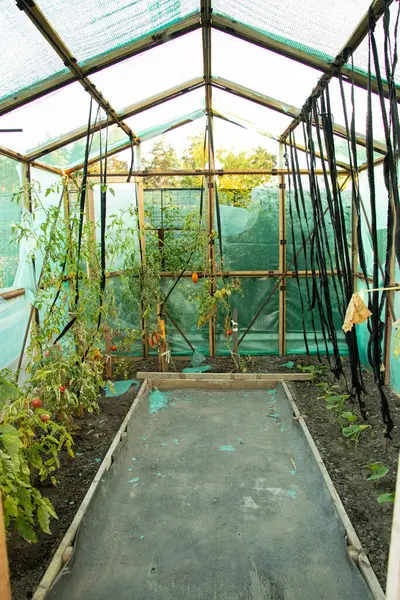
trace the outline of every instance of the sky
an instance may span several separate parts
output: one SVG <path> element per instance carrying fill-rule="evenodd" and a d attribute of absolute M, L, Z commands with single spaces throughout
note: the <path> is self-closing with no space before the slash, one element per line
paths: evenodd
<path fill-rule="evenodd" d="M 203 75 L 201 31 L 195 31 L 94 74 L 90 78 L 117 111 L 169 88 Z M 300 109 L 321 76 L 320 72 L 274 53 L 217 31 L 212 31 L 212 74 L 235 82 L 280 101 L 284 110 L 289 103 Z M 23 133 L 0 133 L 0 145 L 25 154 L 48 139 L 53 139 L 87 123 L 90 98 L 79 83 L 75 82 L 0 118 L 0 128 L 22 127 Z M 245 128 L 215 119 L 215 144 L 217 148 L 240 150 L 261 146 L 274 153 L 278 153 L 277 138 L 291 121 L 289 117 L 215 88 L 213 94 L 213 108 L 227 117 L 242 124 Z M 204 87 L 125 120 L 135 134 L 205 107 Z M 185 149 L 188 135 L 204 132 L 205 118 L 167 133 L 168 143 L 173 144 L 179 155 Z M 356 87 L 356 130 L 365 134 L 366 92 Z M 331 81 L 332 110 L 335 122 L 344 124 L 344 119 L 338 81 Z M 374 121 L 376 139 L 381 139 L 383 134 L 378 97 L 374 97 L 373 104 L 377 117 Z M 152 147 L 152 140 L 142 144 L 142 153 L 146 154 Z M 350 85 L 345 84 L 347 101 L 350 107 Z"/>

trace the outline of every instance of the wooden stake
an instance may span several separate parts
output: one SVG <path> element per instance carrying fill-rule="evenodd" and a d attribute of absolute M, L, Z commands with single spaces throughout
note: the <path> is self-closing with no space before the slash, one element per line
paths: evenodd
<path fill-rule="evenodd" d="M 1 491 L 0 492 L 0 600 L 11 600 L 11 591 L 9 575 L 8 559 L 7 554 L 6 535 L 4 523 L 3 507 Z"/>
<path fill-rule="evenodd" d="M 279 269 L 283 274 L 280 281 L 279 302 L 279 353 L 282 357 L 286 352 L 286 279 L 285 275 L 286 265 L 286 206 L 285 183 L 285 175 L 281 174 L 280 179 L 279 204 L 279 240 L 280 244 L 279 251 Z"/>
<path fill-rule="evenodd" d="M 388 600 L 399 600 L 400 596 L 400 461 L 397 475 L 397 479 L 395 499 L 390 546 L 387 577 L 386 598 Z"/>
<path fill-rule="evenodd" d="M 111 348 L 111 342 L 110 333 L 108 327 L 104 327 L 105 341 L 105 345 L 106 361 L 105 365 L 106 375 L 107 379 L 110 379 L 112 376 L 112 369 Z"/>
<path fill-rule="evenodd" d="M 233 352 L 237 357 L 238 353 L 238 312 L 237 308 L 234 308 L 232 312 L 232 324 L 233 346 Z"/>
<path fill-rule="evenodd" d="M 138 210 L 139 232 L 140 257 L 142 266 L 145 266 L 146 262 L 145 232 L 145 217 L 144 200 L 143 179 L 135 179 L 137 196 Z M 148 342 L 146 334 L 146 324 L 145 319 L 141 316 L 142 338 L 143 357 L 148 358 Z M 137 159 L 139 163 L 141 159 L 140 144 L 137 149 Z M 144 308 L 143 304 L 141 300 L 141 313 L 143 316 Z"/>

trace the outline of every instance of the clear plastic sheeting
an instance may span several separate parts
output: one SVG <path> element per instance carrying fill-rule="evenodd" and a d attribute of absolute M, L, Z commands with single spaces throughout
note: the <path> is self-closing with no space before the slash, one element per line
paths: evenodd
<path fill-rule="evenodd" d="M 63 40 L 76 59 L 81 62 L 103 53 L 125 45 L 148 34 L 155 34 L 199 10 L 199 6 L 197 0 L 159 0 L 155 2 L 151 0 L 132 1 L 128 0 L 115 0 L 111 5 L 104 1 L 88 0 L 83 3 L 78 0 L 71 0 L 67 3 L 59 0 L 38 0 L 37 4 Z"/>
<path fill-rule="evenodd" d="M 139 136 L 143 139 L 143 131 L 154 128 L 157 123 L 163 123 L 176 119 L 183 120 L 188 113 L 205 108 L 204 87 L 190 92 L 142 112 L 129 118 L 125 119 L 125 123 L 135 132 L 142 132 Z"/>
<path fill-rule="evenodd" d="M 127 257 L 131 265 L 133 257 L 137 265 L 140 261 L 139 240 L 138 228 L 137 209 L 136 186 L 134 183 L 110 183 L 107 190 L 106 219 L 107 240 L 109 244 L 115 251 L 109 253 L 106 263 L 107 270 L 114 271 L 122 269 Z M 101 185 L 94 185 L 93 189 L 94 207 L 94 215 L 96 226 L 96 239 L 99 244 L 101 239 L 100 228 L 100 201 Z M 130 243 L 129 250 L 129 257 L 126 256 L 126 248 L 124 242 L 126 234 L 135 242 L 133 247 Z"/>
<path fill-rule="evenodd" d="M 83 163 L 85 158 L 86 136 L 85 137 L 70 143 L 59 149 L 49 153 L 41 157 L 40 161 L 46 164 L 62 169 L 67 169 Z M 115 124 L 108 127 L 108 153 L 117 147 L 129 141 L 129 139 L 125 132 Z M 96 158 L 99 154 L 101 143 L 102 152 L 105 153 L 106 134 L 105 129 L 91 134 L 90 140 L 90 148 L 89 159 Z M 92 122 L 95 121 L 93 116 Z"/>
<path fill-rule="evenodd" d="M 320 71 L 286 58 L 266 49 L 261 49 L 255 45 L 218 31 L 212 30 L 212 75 L 216 77 L 223 77 L 257 92 L 264 94 L 282 102 L 301 108 L 322 75 Z"/>
<path fill-rule="evenodd" d="M 213 105 L 214 109 L 225 117 L 230 118 L 242 126 L 252 131 L 259 133 L 268 137 L 271 136 L 277 139 L 286 128 L 290 125 L 292 118 L 258 104 L 226 92 L 216 88 L 213 92 Z"/>
<path fill-rule="evenodd" d="M 13 128 L 20 128 L 24 131 L 17 133 L 0 133 L 0 144 L 15 151 L 25 154 L 49 142 L 53 141 L 79 127 L 87 125 L 90 102 L 90 97 L 80 84 L 76 82 L 8 113 L 0 117 L 0 129 Z"/>
<path fill-rule="evenodd" d="M 279 268 L 279 189 L 275 177 L 249 176 L 224 176 L 219 178 L 219 189 L 218 194 L 220 205 L 220 209 L 224 270 L 275 270 Z M 265 183 L 261 182 L 252 189 L 247 187 L 251 184 L 251 180 L 264 179 Z M 217 259 L 220 259 L 219 250 L 219 241 L 215 240 Z M 214 227 L 218 232 L 218 223 L 216 217 Z"/>
<path fill-rule="evenodd" d="M 15 276 L 17 272 L 19 261 L 19 247 L 12 233 L 12 225 L 19 222 L 21 214 L 21 207 L 18 202 L 13 201 L 13 194 L 19 190 L 21 185 L 21 170 L 18 162 L 8 158 L 0 156 L 0 288 L 7 288 L 13 286 Z"/>
<path fill-rule="evenodd" d="M 0 355 L 0 369 L 7 368 L 13 368 L 22 350 L 22 345 L 29 317 L 30 309 L 30 305 L 24 296 L 6 301 L 0 298 L 0 339 L 4 341 Z"/>
<path fill-rule="evenodd" d="M 202 45 L 201 31 L 194 31 L 190 33 L 156 47 L 91 75 L 90 79 L 102 92 L 115 109 L 119 111 L 129 106 L 194 78 L 202 76 L 203 72 Z M 182 60 L 182 56 L 190 56 L 190 60 Z"/>

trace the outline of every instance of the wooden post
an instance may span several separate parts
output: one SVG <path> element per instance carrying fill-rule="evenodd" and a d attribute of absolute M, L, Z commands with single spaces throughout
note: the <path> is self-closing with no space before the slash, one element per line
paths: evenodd
<path fill-rule="evenodd" d="M 387 579 L 386 594 L 386 600 L 399 600 L 400 596 L 400 461 L 399 463 L 397 477 L 396 490 L 394 508 L 392 526 L 390 548 L 389 555 Z"/>
<path fill-rule="evenodd" d="M 105 342 L 106 364 L 105 362 L 106 375 L 107 379 L 111 378 L 113 373 L 112 372 L 112 367 L 111 346 L 111 342 L 110 333 L 108 327 L 104 327 Z"/>
<path fill-rule="evenodd" d="M 143 178 L 135 178 L 136 186 L 139 228 L 139 238 L 140 254 L 141 266 L 145 266 L 146 262 L 145 239 L 145 214 L 144 201 Z M 148 342 L 146 334 L 146 324 L 145 319 L 141 316 L 142 338 L 142 349 L 144 358 L 148 358 Z M 140 168 L 141 162 L 141 150 L 140 143 L 137 147 L 137 168 Z M 143 316 L 144 308 L 141 301 L 141 313 Z"/>
<path fill-rule="evenodd" d="M 7 555 L 6 534 L 4 524 L 3 506 L 2 499 L 1 490 L 0 493 L 0 600 L 11 600 L 11 591 L 9 575 L 8 559 Z"/>
<path fill-rule="evenodd" d="M 167 357 L 168 348 L 166 339 L 165 320 L 158 317 L 157 321 L 158 325 L 158 332 L 159 336 L 158 347 L 159 364 L 161 372 L 165 372 L 169 371 L 169 361 Z M 160 306 L 158 303 L 157 308 L 157 313 L 159 316 L 160 310 Z"/>
<path fill-rule="evenodd" d="M 86 202 L 86 220 L 89 225 L 90 223 L 90 228 L 88 228 L 87 240 L 89 247 L 96 246 L 96 227 L 94 207 L 94 191 L 92 185 L 87 181 Z M 87 277 L 90 279 L 93 275 L 97 277 L 97 274 L 92 272 L 91 266 L 88 260 L 86 262 Z"/>
<path fill-rule="evenodd" d="M 285 274 L 286 270 L 286 206 L 285 183 L 285 174 L 280 175 L 279 194 L 279 269 L 282 274 L 279 291 L 279 353 L 282 357 L 286 352 L 286 278 Z"/>

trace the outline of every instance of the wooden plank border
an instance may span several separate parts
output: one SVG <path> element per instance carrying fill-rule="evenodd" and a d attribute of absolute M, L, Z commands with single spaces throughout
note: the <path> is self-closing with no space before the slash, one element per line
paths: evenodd
<path fill-rule="evenodd" d="M 376 576 L 369 560 L 362 547 L 361 543 L 332 481 L 303 417 L 300 412 L 286 383 L 282 381 L 282 386 L 292 407 L 294 416 L 302 429 L 317 463 L 335 506 L 346 532 L 348 549 L 349 554 L 362 574 L 375 600 L 385 600 L 385 595 Z"/>
<path fill-rule="evenodd" d="M 73 546 L 79 527 L 84 516 L 101 480 L 104 475 L 110 468 L 114 461 L 114 455 L 121 442 L 125 439 L 127 430 L 131 419 L 139 406 L 149 388 L 147 380 L 145 378 L 130 408 L 96 474 L 75 516 L 58 548 L 33 597 L 33 600 L 43 600 L 64 566 L 72 556 L 73 552 Z"/>
<path fill-rule="evenodd" d="M 259 381 L 264 382 L 289 380 L 292 381 L 307 381 L 312 379 L 312 375 L 308 373 L 287 373 L 283 372 L 279 373 L 175 373 L 171 372 L 167 373 L 157 372 L 137 372 L 136 377 L 139 379 L 146 379 L 154 383 L 164 380 L 171 379 L 180 382 L 183 380 L 188 380 L 192 382 L 217 380 L 218 381 L 223 380 L 227 382 L 232 381 L 238 381 L 244 384 L 254 381 Z"/>

